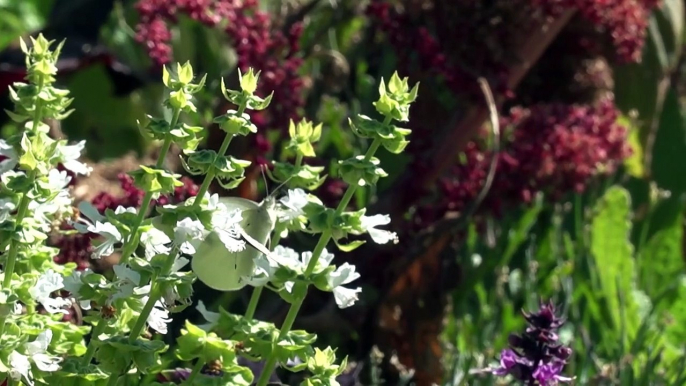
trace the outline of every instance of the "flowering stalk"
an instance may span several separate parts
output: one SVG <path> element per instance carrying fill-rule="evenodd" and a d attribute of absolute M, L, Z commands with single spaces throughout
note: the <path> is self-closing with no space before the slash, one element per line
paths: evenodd
<path fill-rule="evenodd" d="M 385 172 L 375 165 L 379 162 L 373 156 L 382 144 L 391 152 L 398 153 L 404 149 L 408 142 L 404 138 L 411 132 L 391 125 L 392 120 L 407 121 L 409 117 L 409 106 L 417 97 L 418 84 L 410 91 L 406 79 L 400 79 L 396 72 L 390 80 L 388 93 L 382 80 L 380 87 L 380 99 L 374 103 L 378 112 L 385 116 L 383 123 L 376 122 L 364 116 L 360 116 L 356 122 L 351 121 L 351 127 L 359 137 L 374 138 L 362 160 L 358 157 L 340 163 L 344 180 L 350 184 L 334 212 L 332 218 L 340 219 L 358 187 L 367 184 L 371 185 L 375 184 L 379 177 L 385 176 Z M 289 311 L 281 327 L 277 341 L 282 340 L 291 329 L 307 294 L 310 282 L 300 281 L 295 284 L 292 292 L 294 299 L 290 306 Z M 313 273 L 324 250 L 333 237 L 335 231 L 341 231 L 330 226 L 324 228 L 304 272 L 304 277 L 310 277 Z M 267 360 L 256 386 L 266 386 L 277 362 L 276 356 L 270 356 Z"/>
<path fill-rule="evenodd" d="M 136 221 L 133 226 L 131 235 L 123 247 L 120 262 L 120 263 L 125 264 L 138 246 L 140 239 L 139 229 L 147 213 L 153 198 L 154 193 L 148 190 L 142 200 L 142 203 L 137 216 Z M 164 165 L 165 160 L 172 143 L 173 138 L 169 135 L 166 135 L 163 143 L 155 167 L 160 170 Z M 181 109 L 179 108 L 173 108 L 172 115 L 172 119 L 170 123 L 170 127 L 175 127 L 180 117 Z"/>
<path fill-rule="evenodd" d="M 215 169 L 211 169 L 205 177 L 202 184 L 199 189 L 198 196 L 200 197 L 204 197 L 216 175 Z M 235 134 L 226 134 L 218 152 L 221 157 L 225 154 Z M 242 116 L 247 106 L 247 100 L 245 100 L 239 107 L 237 114 L 238 116 Z M 200 204 L 200 200 L 196 200 L 194 204 L 197 208 Z"/>
<path fill-rule="evenodd" d="M 523 384 L 528 385 L 556 385 L 561 382 L 570 382 L 574 379 L 561 375 L 572 353 L 570 348 L 558 342 L 557 330 L 564 324 L 565 320 L 555 314 L 555 305 L 551 302 L 546 303 L 541 302 L 539 310 L 533 313 L 522 312 L 528 325 L 522 335 L 511 334 L 509 338 L 510 348 L 503 350 L 501 354 L 499 367 L 487 369 L 487 371 L 499 376 L 505 376 L 509 375 Z"/>

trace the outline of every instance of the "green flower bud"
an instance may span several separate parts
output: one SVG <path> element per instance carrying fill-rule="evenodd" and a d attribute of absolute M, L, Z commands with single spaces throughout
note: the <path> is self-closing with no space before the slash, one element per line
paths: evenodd
<path fill-rule="evenodd" d="M 259 70 L 255 75 L 253 68 L 249 68 L 247 73 L 245 75 L 241 73 L 240 69 L 238 70 L 239 74 L 239 82 L 242 90 L 246 93 L 252 95 L 256 91 L 259 77 L 260 73 Z"/>
<path fill-rule="evenodd" d="M 296 152 L 296 153 L 306 157 L 313 157 L 316 155 L 312 144 L 318 141 L 321 136 L 322 126 L 321 122 L 318 126 L 313 126 L 313 123 L 304 119 L 296 125 L 291 119 L 289 126 L 289 132 L 291 139 L 286 148 Z"/>

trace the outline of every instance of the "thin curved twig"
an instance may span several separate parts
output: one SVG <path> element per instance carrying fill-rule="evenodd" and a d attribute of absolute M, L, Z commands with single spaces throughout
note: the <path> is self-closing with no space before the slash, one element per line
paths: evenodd
<path fill-rule="evenodd" d="M 474 200 L 468 206 L 464 211 L 456 216 L 447 216 L 438 222 L 435 226 L 427 228 L 423 233 L 440 232 L 444 230 L 459 226 L 461 225 L 474 214 L 486 197 L 492 185 L 494 179 L 501 150 L 501 134 L 497 106 L 490 87 L 486 79 L 481 77 L 477 80 L 485 98 L 489 114 L 489 118 L 491 126 L 490 137 L 491 147 L 490 151 L 491 155 L 491 160 L 489 164 L 489 169 L 484 184 Z"/>

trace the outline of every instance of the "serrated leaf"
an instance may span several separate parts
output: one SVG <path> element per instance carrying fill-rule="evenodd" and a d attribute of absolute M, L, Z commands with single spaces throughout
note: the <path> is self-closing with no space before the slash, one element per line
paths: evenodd
<path fill-rule="evenodd" d="M 640 322 L 636 305 L 632 295 L 634 289 L 635 275 L 633 252 L 634 248 L 630 241 L 631 224 L 630 217 L 631 206 L 629 193 L 623 188 L 615 186 L 610 188 L 596 205 L 591 227 L 591 243 L 590 247 L 601 284 L 603 298 L 607 307 L 607 312 L 611 319 L 609 324 L 618 331 L 624 327 L 629 338 L 634 334 Z M 620 299 L 623 298 L 624 308 Z"/>

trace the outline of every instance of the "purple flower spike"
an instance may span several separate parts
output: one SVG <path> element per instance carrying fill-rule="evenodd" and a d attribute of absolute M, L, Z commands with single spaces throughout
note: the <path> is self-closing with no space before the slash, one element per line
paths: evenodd
<path fill-rule="evenodd" d="M 529 325 L 522 334 L 511 334 L 508 339 L 510 348 L 502 350 L 500 357 L 500 366 L 482 370 L 476 372 L 489 372 L 498 376 L 510 376 L 526 385 L 554 386 L 561 382 L 568 382 L 574 379 L 561 375 L 565 366 L 572 353 L 572 349 L 558 343 L 558 336 L 556 332 L 564 323 L 564 319 L 556 315 L 554 303 L 550 302 L 544 303 L 542 302 L 538 311 L 532 313 L 522 312 Z"/>

